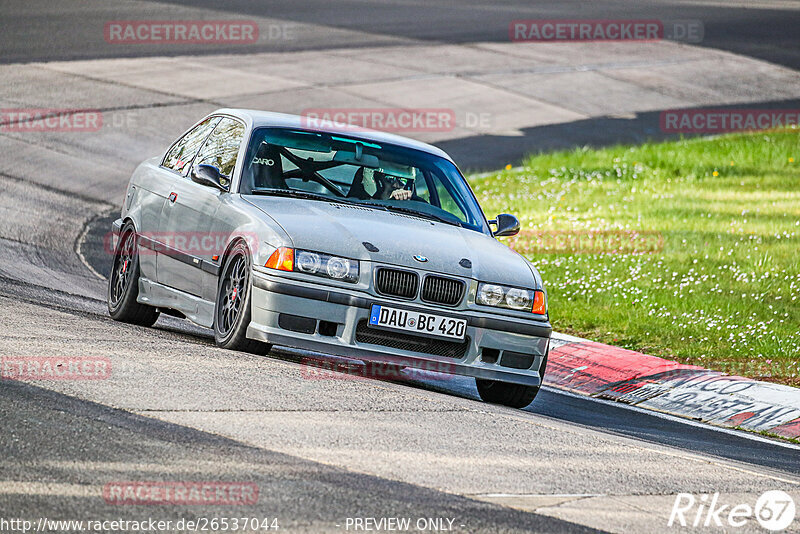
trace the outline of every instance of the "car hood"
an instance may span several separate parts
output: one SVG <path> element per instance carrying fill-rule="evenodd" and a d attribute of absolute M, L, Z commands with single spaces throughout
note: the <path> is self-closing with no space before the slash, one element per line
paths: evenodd
<path fill-rule="evenodd" d="M 246 198 L 281 226 L 289 236 L 294 247 L 363 260 L 517 286 L 536 288 L 540 287 L 527 260 L 490 236 L 471 230 L 448 224 L 403 214 L 354 205 L 279 197 L 251 196 Z M 370 243 L 380 251 L 371 253 L 363 243 Z M 460 264 L 464 258 L 470 261 L 472 267 L 466 268 Z M 414 256 L 423 256 L 429 261 L 423 262 L 415 261 Z"/>

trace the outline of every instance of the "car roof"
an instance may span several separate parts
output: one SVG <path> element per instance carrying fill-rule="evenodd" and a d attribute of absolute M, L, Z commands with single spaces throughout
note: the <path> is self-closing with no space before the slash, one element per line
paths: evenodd
<path fill-rule="evenodd" d="M 209 115 L 227 114 L 239 118 L 252 125 L 253 128 L 266 127 L 290 128 L 325 133 L 341 135 L 353 138 L 411 148 L 442 157 L 452 162 L 452 158 L 442 150 L 432 145 L 401 136 L 360 127 L 356 128 L 320 119 L 321 127 L 311 127 L 308 123 L 308 118 L 297 115 L 246 109 L 225 108 L 217 110 Z"/>

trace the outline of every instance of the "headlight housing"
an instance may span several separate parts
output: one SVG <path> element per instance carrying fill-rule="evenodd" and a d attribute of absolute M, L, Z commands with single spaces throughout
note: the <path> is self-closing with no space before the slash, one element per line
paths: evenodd
<path fill-rule="evenodd" d="M 509 309 L 519 311 L 526 311 L 542 315 L 546 314 L 546 299 L 543 291 L 518 288 L 489 283 L 480 282 L 478 286 L 476 297 L 476 303 L 480 305 Z"/>
<path fill-rule="evenodd" d="M 332 279 L 354 283 L 358 281 L 359 275 L 359 261 L 318 252 L 281 247 L 274 251 L 266 263 L 266 267 L 279 270 L 299 272 Z"/>

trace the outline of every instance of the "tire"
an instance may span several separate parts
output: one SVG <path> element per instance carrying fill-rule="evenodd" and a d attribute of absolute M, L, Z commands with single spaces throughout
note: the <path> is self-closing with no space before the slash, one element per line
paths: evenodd
<path fill-rule="evenodd" d="M 225 258 L 218 282 L 218 287 L 214 315 L 214 333 L 216 344 L 223 348 L 263 355 L 269 352 L 271 345 L 255 340 L 246 338 L 246 331 L 251 319 L 251 254 L 245 243 L 240 241 L 236 243 Z"/>
<path fill-rule="evenodd" d="M 528 386 L 517 384 L 513 384 L 490 380 L 476 379 L 476 384 L 479 395 L 483 401 L 495 404 L 499 404 L 519 409 L 524 408 L 533 402 L 540 390 L 540 386 Z M 542 380 L 546 369 L 548 354 L 545 354 L 539 369 L 539 373 Z"/>
<path fill-rule="evenodd" d="M 115 251 L 112 269 L 108 279 L 107 300 L 109 314 L 113 320 L 141 326 L 152 326 L 157 320 L 160 314 L 156 308 L 137 302 L 139 287 L 140 267 L 136 233 L 135 228 L 131 223 L 126 223 L 120 232 L 120 238 Z"/>
<path fill-rule="evenodd" d="M 476 379 L 476 385 L 480 396 L 483 401 L 494 404 L 499 404 L 515 408 L 523 408 L 529 405 L 535 398 L 539 390 L 539 386 L 528 386 L 517 384 L 513 384 L 490 380 Z"/>

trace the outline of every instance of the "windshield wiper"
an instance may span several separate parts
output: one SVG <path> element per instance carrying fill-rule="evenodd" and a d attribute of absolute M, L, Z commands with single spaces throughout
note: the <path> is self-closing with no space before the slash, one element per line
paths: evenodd
<path fill-rule="evenodd" d="M 321 194 L 306 191 L 289 189 L 265 188 L 252 188 L 252 194 L 287 197 L 331 202 L 342 203 L 352 203 L 337 197 L 331 197 Z"/>
<path fill-rule="evenodd" d="M 462 226 L 461 222 L 456 220 L 451 219 L 437 215 L 418 211 L 413 209 L 396 206 L 388 206 L 388 209 L 408 214 L 419 217 L 438 221 L 447 224 L 459 227 L 463 227 Z"/>
<path fill-rule="evenodd" d="M 353 205 L 369 207 L 377 209 L 384 211 L 387 211 L 387 206 L 377 203 L 358 200 L 359 201 L 351 202 Z"/>
<path fill-rule="evenodd" d="M 400 206 L 372 202 L 354 201 L 345 200 L 344 198 L 332 197 L 316 193 L 306 191 L 290 189 L 264 188 L 253 188 L 252 194 L 287 197 L 322 201 L 370 207 L 384 211 L 392 211 L 399 212 L 426 219 L 433 220 L 460 227 L 462 227 L 461 222 L 439 216 Z"/>
<path fill-rule="evenodd" d="M 428 213 L 400 206 L 388 204 L 383 204 L 364 202 L 359 202 L 358 205 L 365 205 L 373 207 L 382 208 L 386 210 L 399 212 L 415 216 L 426 219 L 433 220 L 460 227 L 463 225 L 460 222 L 433 214 Z"/>

